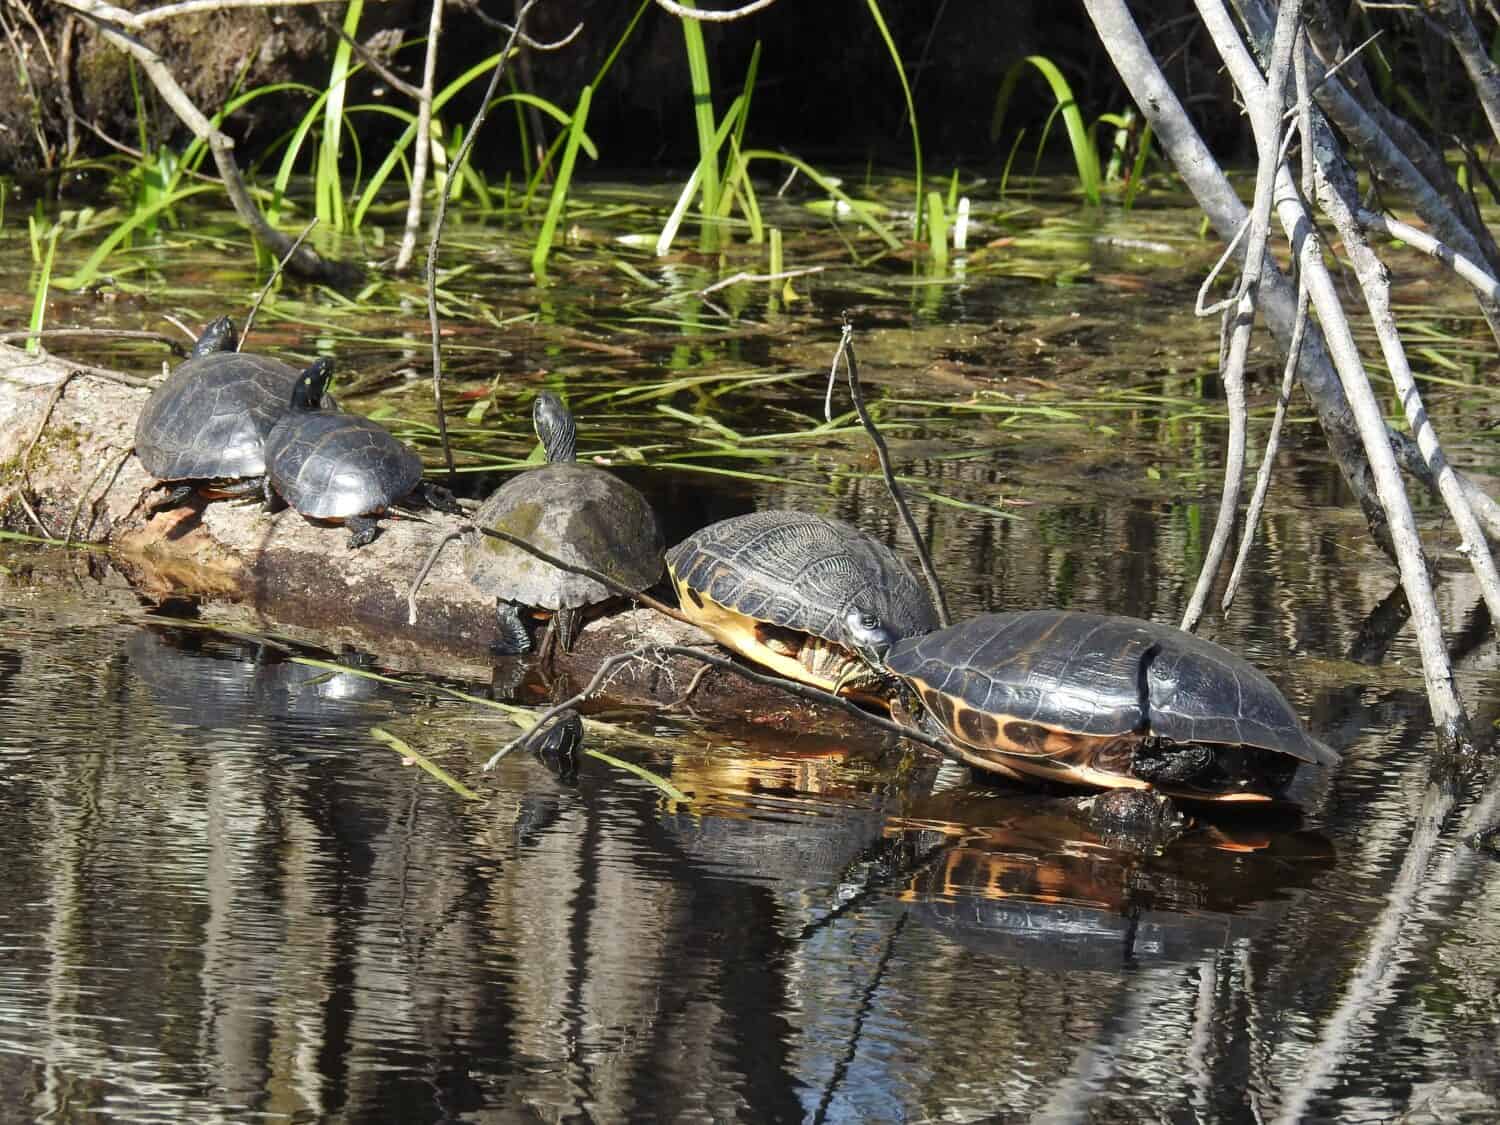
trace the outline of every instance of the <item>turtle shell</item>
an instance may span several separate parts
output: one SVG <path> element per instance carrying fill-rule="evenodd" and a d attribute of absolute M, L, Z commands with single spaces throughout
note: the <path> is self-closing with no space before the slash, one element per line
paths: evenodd
<path fill-rule="evenodd" d="M 1126 617 L 1045 610 L 983 616 L 892 646 L 886 668 L 915 689 L 928 713 L 974 765 L 1105 787 L 1147 786 L 1201 799 L 1267 799 L 1265 792 L 1290 779 L 1293 761 L 1259 771 L 1267 755 L 1328 766 L 1339 761 L 1334 751 L 1306 733 L 1287 700 L 1265 675 L 1223 647 L 1172 627 Z M 1205 767 L 1157 784 L 1142 764 L 1161 747 L 1198 747 Z"/>
<path fill-rule="evenodd" d="M 273 429 L 266 440 L 267 469 L 272 487 L 297 511 L 312 518 L 339 519 L 375 513 L 410 494 L 422 479 L 422 463 L 416 454 L 376 422 L 359 415 L 320 411 L 288 413 Z"/>
<path fill-rule="evenodd" d="M 899 639 L 936 629 L 939 620 L 927 591 L 893 550 L 843 521 L 795 511 L 766 510 L 724 520 L 696 532 L 667 552 L 667 562 L 685 610 L 691 615 L 706 600 L 752 620 L 821 638 L 852 649 L 845 625 L 846 612 L 854 605 L 876 618 Z"/>
<path fill-rule="evenodd" d="M 566 562 L 595 569 L 634 591 L 644 590 L 660 577 L 663 564 L 663 539 L 651 506 L 637 490 L 601 468 L 560 461 L 518 474 L 490 496 L 473 515 L 473 522 L 520 537 Z M 476 533 L 465 542 L 464 563 L 467 575 L 479 591 L 496 598 L 545 609 L 574 608 L 594 604 L 615 596 L 615 592 L 585 576 L 562 571 L 509 543 Z"/>
<path fill-rule="evenodd" d="M 266 472 L 265 440 L 276 423 L 288 413 L 290 394 L 300 372 L 275 360 L 252 354 L 217 352 L 182 362 L 151 394 L 137 419 L 134 449 L 148 473 L 160 480 L 183 480 L 255 477 Z"/>

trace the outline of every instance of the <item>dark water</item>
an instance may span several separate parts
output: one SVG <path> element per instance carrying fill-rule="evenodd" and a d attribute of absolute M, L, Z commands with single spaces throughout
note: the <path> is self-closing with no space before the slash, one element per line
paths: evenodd
<path fill-rule="evenodd" d="M 1293 423 L 1240 602 L 1203 630 L 1268 670 L 1343 766 L 1297 779 L 1298 813 L 1207 817 L 1160 855 L 1097 838 L 1054 802 L 902 756 L 643 715 L 594 745 L 670 778 L 690 803 L 591 758 L 572 787 L 519 754 L 488 775 L 477 766 L 514 732 L 497 715 L 435 692 L 312 669 L 255 640 L 153 619 L 103 561 L 0 545 L 0 1074 L 0 1120 L 595 1121 L 1053 1121 L 1489 1121 L 1500 1115 L 1500 869 L 1443 834 L 1371 977 L 1354 990 L 1406 855 L 1433 748 L 1411 637 L 1381 624 L 1393 575 L 1368 545 L 1311 427 Z M 1163 261 L 1111 248 L 1109 224 L 1068 228 L 1045 214 L 1003 228 L 1013 246 L 931 286 L 900 262 L 811 282 L 794 312 L 756 301 L 716 311 L 687 299 L 716 273 L 691 257 L 647 269 L 667 293 L 643 293 L 583 252 L 539 298 L 510 257 L 467 251 L 496 320 L 531 308 L 532 318 L 505 330 L 461 320 L 451 355 L 473 491 L 528 448 L 520 404 L 540 385 L 563 389 L 579 409 L 585 445 L 631 467 L 676 531 L 756 504 L 808 506 L 897 538 L 862 438 L 842 431 L 811 438 L 840 308 L 858 306 L 864 367 L 958 612 L 1056 605 L 1176 620 L 1196 575 L 1216 498 L 1224 428 L 1213 382 L 1213 330 L 1179 311 L 1210 248 L 1179 241 Z M 308 292 L 274 301 L 268 348 L 336 348 L 360 374 L 351 400 L 435 451 L 422 403 L 419 300 L 386 285 L 353 312 Z M 1498 693 L 1487 627 L 1437 510 L 1416 497 L 1445 580 L 1440 595 L 1465 695 L 1488 730 Z M 245 277 L 208 296 L 183 292 L 200 260 L 146 247 L 139 268 L 165 284 L 133 311 L 66 303 L 59 315 L 125 324 L 169 307 L 196 324 L 254 287 Z M 1492 471 L 1494 400 L 1480 383 L 1433 388 L 1432 414 L 1459 436 L 1450 449 L 1471 470 Z M 481 793 L 467 802 L 370 736 L 375 725 L 399 735 Z M 1182 213 L 1119 223 L 1135 236 L 1184 229 Z M 1258 437 L 1275 374 L 1269 359 L 1255 386 Z M 491 413 L 468 417 L 498 371 Z"/>

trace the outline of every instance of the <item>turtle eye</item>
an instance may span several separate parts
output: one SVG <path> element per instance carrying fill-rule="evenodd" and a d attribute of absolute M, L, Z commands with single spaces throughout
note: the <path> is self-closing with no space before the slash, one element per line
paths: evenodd
<path fill-rule="evenodd" d="M 883 625 L 878 615 L 852 606 L 845 614 L 844 620 L 850 643 L 865 656 L 883 658 L 884 651 L 896 640 Z"/>

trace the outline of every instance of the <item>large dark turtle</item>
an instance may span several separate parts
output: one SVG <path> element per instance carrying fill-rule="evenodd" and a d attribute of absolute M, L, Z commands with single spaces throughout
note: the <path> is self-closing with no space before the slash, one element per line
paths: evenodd
<path fill-rule="evenodd" d="M 659 579 L 663 565 L 663 539 L 650 505 L 637 490 L 601 468 L 576 463 L 576 425 L 559 397 L 545 391 L 533 401 L 533 424 L 549 463 L 516 476 L 495 491 L 473 515 L 474 524 L 517 535 L 563 561 L 598 571 L 634 591 L 644 590 Z M 586 576 L 563 571 L 503 540 L 476 532 L 466 539 L 464 557 L 465 572 L 479 591 L 496 598 L 499 633 L 496 651 L 514 654 L 530 651 L 530 639 L 519 615 L 522 607 L 553 611 L 541 644 L 544 657 L 556 646 L 569 652 L 583 620 L 583 609 L 615 597 L 616 592 Z"/>
<path fill-rule="evenodd" d="M 379 534 L 377 518 L 396 504 L 424 505 L 460 515 L 460 509 L 447 490 L 422 481 L 423 466 L 418 456 L 381 426 L 367 417 L 318 408 L 332 372 L 332 361 L 324 357 L 298 377 L 290 395 L 288 413 L 273 427 L 265 441 L 267 468 L 264 496 L 268 507 L 275 507 L 278 497 L 310 519 L 343 522 L 350 528 L 349 548 L 366 545 Z"/>
<path fill-rule="evenodd" d="M 1286 698 L 1260 671 L 1223 647 L 1174 628 L 1132 618 L 1063 611 L 1041 610 L 982 616 L 873 652 L 873 660 L 915 692 L 929 721 L 973 766 L 1015 777 L 1034 777 L 1101 788 L 1152 787 L 1173 796 L 1212 801 L 1267 801 L 1285 787 L 1299 762 L 1334 765 L 1338 754 L 1306 733 Z"/>
<path fill-rule="evenodd" d="M 876 679 L 859 655 L 935 629 L 940 622 L 927 591 L 893 550 L 847 523 L 798 511 L 766 510 L 728 519 L 694 533 L 667 553 L 668 568 L 684 613 L 728 648 L 787 677 L 825 689 L 862 691 Z"/>
<path fill-rule="evenodd" d="M 149 509 L 153 512 L 174 507 L 196 492 L 218 497 L 260 494 L 266 467 L 264 440 L 276 423 L 287 413 L 290 394 L 300 372 L 288 365 L 263 356 L 236 352 L 236 333 L 228 316 L 213 321 L 194 345 L 189 358 L 155 388 L 138 416 L 134 441 L 136 453 L 148 473 L 174 487 Z"/>

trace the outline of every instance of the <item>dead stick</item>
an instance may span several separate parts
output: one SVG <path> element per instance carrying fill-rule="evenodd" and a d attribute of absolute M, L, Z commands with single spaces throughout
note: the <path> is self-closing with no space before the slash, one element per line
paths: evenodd
<path fill-rule="evenodd" d="M 432 351 L 433 389 L 437 421 L 450 485 L 455 475 L 454 463 L 446 425 L 442 394 L 441 340 L 436 293 L 436 273 L 441 235 L 446 216 L 448 193 L 445 189 L 439 193 L 427 258 L 425 277 Z M 451 165 L 450 177 L 458 176 L 467 160 L 474 141 L 487 116 L 490 105 L 525 19 L 536 0 L 528 0 L 517 14 L 516 21 L 493 72 L 490 81 L 458 153 Z"/>
<path fill-rule="evenodd" d="M 852 324 L 845 313 L 840 343 L 831 368 L 828 397 L 825 403 L 825 414 L 830 422 L 832 389 L 840 358 L 844 359 L 852 402 L 863 427 L 874 445 L 887 488 L 909 534 L 932 595 L 941 626 L 946 628 L 951 622 L 948 606 L 924 539 L 917 526 L 892 469 L 889 452 L 882 435 L 867 411 L 864 403 L 852 337 Z"/>
<path fill-rule="evenodd" d="M 163 343 L 179 356 L 186 355 L 187 349 L 176 339 L 155 331 L 99 328 L 75 328 L 59 327 L 46 329 L 6 331 L 0 334 L 0 342 L 8 343 L 19 340 L 57 338 L 92 338 L 138 340 Z"/>
<path fill-rule="evenodd" d="M 301 231 L 285 254 L 280 258 L 267 281 L 258 294 L 251 308 L 235 349 L 237 351 L 242 350 L 260 308 L 276 281 L 281 275 L 287 263 L 319 221 L 319 217 L 315 215 Z"/>
<path fill-rule="evenodd" d="M 553 706 L 539 716 L 532 728 L 497 751 L 485 764 L 484 769 L 489 770 L 502 758 L 527 742 L 561 712 L 585 702 L 620 666 L 635 660 L 644 660 L 653 654 L 677 656 L 697 661 L 739 676 L 759 685 L 778 688 L 805 700 L 836 707 L 883 730 L 925 745 L 958 764 L 966 764 L 953 747 L 936 737 L 866 711 L 855 702 L 807 685 L 750 670 L 728 659 L 682 645 L 644 645 L 611 657 L 603 663 L 585 688 L 568 699 Z"/>
<path fill-rule="evenodd" d="M 507 542 L 558 569 L 592 579 L 618 595 L 633 600 L 646 607 L 680 622 L 691 625 L 695 623 L 680 611 L 644 593 L 636 591 L 601 572 L 589 567 L 564 561 L 523 538 L 501 530 L 473 524 L 467 524 L 447 533 L 435 544 L 413 582 L 408 594 L 409 625 L 416 622 L 416 593 L 443 548 L 452 540 L 470 532 L 475 532 Z"/>
<path fill-rule="evenodd" d="M 417 93 L 418 115 L 407 211 L 404 231 L 394 266 L 396 273 L 404 272 L 410 264 L 422 215 L 423 196 L 430 159 L 433 92 L 445 0 L 432 0 L 425 54 L 422 84 Z M 496 69 L 503 65 L 503 55 Z M 439 194 L 446 194 L 446 188 Z"/>

